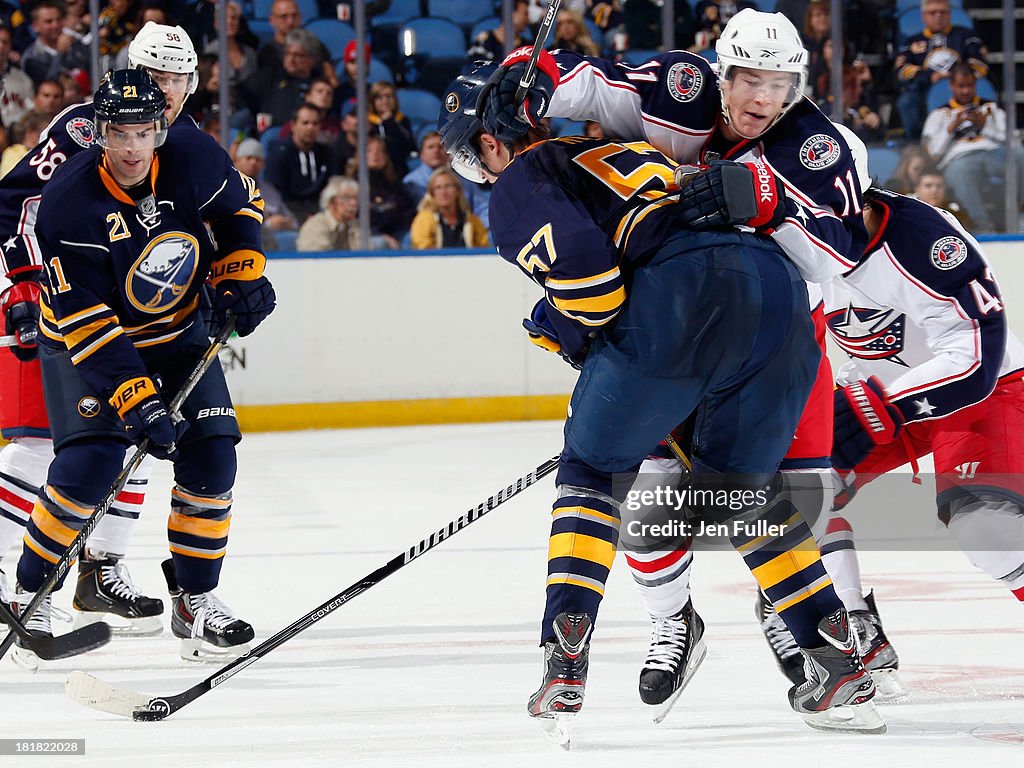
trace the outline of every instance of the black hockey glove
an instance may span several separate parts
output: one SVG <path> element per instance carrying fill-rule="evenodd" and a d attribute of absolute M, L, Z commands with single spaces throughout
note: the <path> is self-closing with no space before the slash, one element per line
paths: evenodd
<path fill-rule="evenodd" d="M 481 93 L 477 106 L 477 112 L 483 122 L 485 131 L 505 142 L 512 142 L 525 134 L 529 128 L 538 126 L 546 112 L 559 80 L 559 71 L 553 55 L 543 50 L 538 58 L 534 84 L 529 88 L 522 104 L 516 104 L 515 96 L 533 50 L 531 46 L 523 46 L 511 52 L 489 79 Z"/>
<path fill-rule="evenodd" d="M 228 279 L 220 281 L 215 288 L 213 302 L 213 318 L 209 330 L 211 337 L 217 335 L 224 322 L 229 311 L 233 313 L 236 319 L 236 333 L 241 337 L 251 334 L 256 328 L 276 307 L 276 294 L 269 280 L 263 276 L 250 280 L 240 280 Z"/>
<path fill-rule="evenodd" d="M 834 390 L 834 434 L 832 454 L 832 465 L 839 470 L 851 470 L 866 458 L 876 446 L 892 443 L 899 434 L 904 424 L 903 414 L 892 404 L 880 380 L 874 376 L 865 381 L 861 381 Z"/>
<path fill-rule="evenodd" d="M 150 377 L 137 377 L 125 381 L 116 387 L 109 401 L 123 420 L 128 437 L 137 445 L 148 439 L 148 452 L 156 458 L 174 460 L 178 454 L 176 443 L 189 426 L 185 419 L 174 420 L 158 393 L 155 382 Z"/>
<path fill-rule="evenodd" d="M 545 351 L 557 353 L 576 370 L 581 370 L 589 349 L 589 344 L 585 344 L 582 348 L 571 354 L 563 349 L 557 330 L 547 314 L 547 298 L 542 298 L 535 305 L 531 313 L 531 317 L 523 320 L 523 326 L 527 331 L 531 342 Z"/>
<path fill-rule="evenodd" d="M 678 212 L 681 222 L 688 228 L 696 230 L 723 229 L 744 224 L 768 235 L 784 221 L 786 196 L 783 185 L 766 164 L 759 162 L 740 163 L 716 160 L 704 170 L 688 178 L 680 193 Z"/>
<path fill-rule="evenodd" d="M 0 295 L 0 310 L 4 314 L 6 334 L 13 336 L 15 342 L 10 348 L 12 353 L 22 362 L 32 361 L 38 356 L 37 336 L 40 313 L 39 304 L 40 288 L 38 282 L 39 272 L 35 271 L 12 275 L 14 283 Z"/>

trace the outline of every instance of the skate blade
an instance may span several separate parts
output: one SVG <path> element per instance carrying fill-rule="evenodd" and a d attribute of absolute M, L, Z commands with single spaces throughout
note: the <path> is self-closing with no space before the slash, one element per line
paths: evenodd
<path fill-rule="evenodd" d="M 661 723 L 669 713 L 702 663 L 707 653 L 707 648 L 702 637 L 695 646 L 680 685 L 665 702 L 655 705 L 651 705 L 653 722 L 657 724 Z"/>
<path fill-rule="evenodd" d="M 824 731 L 875 734 L 884 734 L 888 728 L 878 712 L 873 701 L 869 701 L 860 704 L 835 706 L 821 712 L 811 713 L 801 713 L 804 720 L 810 727 Z"/>
<path fill-rule="evenodd" d="M 163 621 L 161 616 L 143 617 L 131 619 L 110 613 L 76 611 L 74 629 L 103 621 L 110 626 L 112 635 L 119 637 L 144 637 L 160 635 L 163 631 Z"/>
<path fill-rule="evenodd" d="M 547 741 L 567 750 L 571 748 L 572 721 L 576 714 L 559 714 L 551 716 L 542 716 L 536 718 L 544 733 Z"/>
<path fill-rule="evenodd" d="M 890 704 L 907 703 L 910 699 L 910 695 L 904 687 L 897 670 L 892 669 L 869 670 L 876 688 L 876 695 L 875 700 L 881 703 Z"/>
<path fill-rule="evenodd" d="M 250 647 L 248 643 L 227 647 L 218 647 L 200 639 L 186 639 L 181 639 L 180 656 L 183 660 L 195 663 L 215 663 L 220 664 L 249 653 Z"/>

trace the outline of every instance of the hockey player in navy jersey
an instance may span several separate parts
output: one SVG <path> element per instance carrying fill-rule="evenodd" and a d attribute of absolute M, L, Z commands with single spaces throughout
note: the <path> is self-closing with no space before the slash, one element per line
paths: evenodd
<path fill-rule="evenodd" d="M 544 115 L 599 120 L 608 134 L 626 140 L 645 139 L 679 163 L 706 165 L 715 157 L 763 163 L 767 184 L 776 178 L 786 189 L 786 216 L 777 226 L 756 228 L 779 244 L 809 282 L 810 305 L 822 354 L 816 383 L 781 469 L 805 518 L 815 522 L 815 536 L 820 542 L 836 524 L 828 516 L 831 495 L 832 371 L 824 351 L 825 327 L 819 284 L 854 267 L 867 239 L 861 216 L 861 195 L 852 157 L 839 129 L 803 94 L 808 56 L 793 25 L 781 15 L 746 10 L 734 15 L 716 43 L 717 70 L 701 57 L 681 50 L 662 54 L 636 68 L 564 51 L 541 54 L 537 82 L 521 107 L 513 98 L 531 49 L 511 53 L 482 101 L 484 126 L 505 139 L 515 138 Z M 640 675 L 640 695 L 660 719 L 687 682 L 693 643 L 700 636 L 688 586 L 692 552 L 679 548 L 674 551 L 630 552 L 625 555 L 652 621 L 652 643 Z M 792 682 L 804 681 L 804 659 L 770 600 L 759 594 L 754 609 L 778 664 Z M 862 595 L 845 583 L 844 552 L 828 551 L 824 560 L 855 623 L 878 614 Z M 677 472 L 679 461 L 663 451 L 644 466 L 643 477 Z M 725 166 L 715 165 L 696 182 L 713 186 Z M 710 216 L 692 226 L 717 226 L 722 219 Z M 877 647 L 860 649 L 878 659 Z"/>
<path fill-rule="evenodd" d="M 35 232 L 47 278 L 41 297 L 40 354 L 47 409 L 56 453 L 29 520 L 18 570 L 14 609 L 26 604 L 111 484 L 122 466 L 126 445 L 148 439 L 150 454 L 173 461 L 175 482 L 167 528 L 172 559 L 163 564 L 173 598 L 171 630 L 182 642 L 182 656 L 191 659 L 211 654 L 244 652 L 254 631 L 214 596 L 228 539 L 236 465 L 234 446 L 240 436 L 222 370 L 216 365 L 206 372 L 182 409 L 183 421 L 175 422 L 165 405 L 208 345 L 208 329 L 197 307 L 204 280 L 212 282 L 216 322 L 233 312 L 239 335 L 248 335 L 274 309 L 275 293 L 266 277 L 259 233 L 262 201 L 254 181 L 238 174 L 216 142 L 197 131 L 167 130 L 164 94 L 146 71 L 120 69 L 103 82 L 94 99 L 97 147 L 71 158 L 42 191 Z"/>
<path fill-rule="evenodd" d="M 546 608 L 540 631 L 546 664 L 542 685 L 529 702 L 529 714 L 550 723 L 580 711 L 587 672 L 589 640 L 618 540 L 619 503 L 646 454 L 686 414 L 697 410 L 700 425 L 694 440 L 694 476 L 699 486 L 732 483 L 739 487 L 761 487 L 774 478 L 813 383 L 820 357 L 806 303 L 806 288 L 795 267 L 771 239 L 737 231 L 689 231 L 694 209 L 682 205 L 672 163 L 649 144 L 573 138 L 530 144 L 544 135 L 532 132 L 508 144 L 484 130 L 475 110 L 495 65 L 485 65 L 455 80 L 445 97 L 438 127 L 455 169 L 470 180 L 492 179 L 492 236 L 502 257 L 519 267 L 545 291 L 525 325 L 532 339 L 582 369 L 571 403 L 559 469 L 550 540 Z M 732 541 L 765 589 L 784 585 L 789 620 L 815 669 L 814 682 L 790 691 L 791 704 L 813 727 L 878 732 L 885 730 L 872 702 L 874 687 L 857 654 L 845 612 L 822 565 L 808 527 L 796 518 L 785 494 L 769 495 L 764 504 L 749 504 L 741 511 L 703 510 L 706 514 L 792 521 L 784 540 L 772 537 L 754 547 L 738 536 Z M 693 207 L 704 209 L 720 196 L 730 218 L 742 215 L 770 229 L 782 216 L 786 198 L 779 185 L 762 188 L 757 165 L 728 164 L 723 185 L 690 198 Z"/>
<path fill-rule="evenodd" d="M 42 189 L 67 159 L 95 145 L 96 135 L 92 103 L 67 107 L 48 125 L 37 146 L 0 181 L 0 261 L 11 284 L 0 299 L 8 330 L 22 342 L 9 353 L 0 349 L 0 431 L 10 441 L 0 452 L 0 538 L 0 554 L 22 537 L 39 487 L 45 482 L 47 467 L 53 456 L 36 347 L 38 281 L 43 267 L 34 233 L 36 212 Z M 109 620 L 115 633 L 142 635 L 162 632 L 163 601 L 143 594 L 134 586 L 123 559 L 143 504 L 154 459 L 147 457 L 94 531 L 81 555 L 74 604 L 77 626 L 103 619 Z M 183 28 L 148 22 L 133 39 L 128 48 L 129 67 L 148 70 L 163 90 L 167 102 L 166 117 L 176 130 L 198 130 L 189 117 L 176 122 L 184 101 L 197 87 L 196 51 Z M 47 616 L 39 614 L 29 621 L 42 630 Z"/>

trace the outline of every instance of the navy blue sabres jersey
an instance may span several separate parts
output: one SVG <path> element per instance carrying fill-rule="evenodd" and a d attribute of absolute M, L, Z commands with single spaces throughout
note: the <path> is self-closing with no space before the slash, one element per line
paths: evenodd
<path fill-rule="evenodd" d="M 42 295 L 41 342 L 67 348 L 77 369 L 97 391 L 108 390 L 124 379 L 148 375 L 138 351 L 170 351 L 195 319 L 199 291 L 208 276 L 216 277 L 222 262 L 240 263 L 250 259 L 261 272 L 264 260 L 260 239 L 263 203 L 255 182 L 235 170 L 228 156 L 213 139 L 196 130 L 173 130 L 158 150 L 150 175 L 155 196 L 137 204 L 115 183 L 103 166 L 103 155 L 96 147 L 72 157 L 43 189 L 35 230 L 48 279 Z"/>
<path fill-rule="evenodd" d="M 705 58 L 683 51 L 670 51 L 635 67 L 565 51 L 554 52 L 561 76 L 548 108 L 548 116 L 599 120 L 607 135 L 623 140 L 646 140 L 674 161 L 691 164 L 706 163 L 712 152 L 719 158 L 740 161 L 763 160 L 782 181 L 787 191 L 786 220 L 772 235 L 809 282 L 819 283 L 850 270 L 862 254 L 867 238 L 861 218 L 862 199 L 852 155 L 837 129 L 811 101 L 802 97 L 776 124 L 756 140 L 727 142 L 719 129 L 723 104 L 716 74 Z"/>
<path fill-rule="evenodd" d="M 1002 376 L 1019 375 L 1024 365 L 1024 348 L 1008 329 L 1003 300 L 997 281 L 976 240 L 959 225 L 951 215 L 915 199 L 888 192 L 872 193 L 872 207 L 882 215 L 881 227 L 856 269 L 825 287 L 827 328 L 831 337 L 852 360 L 837 375 L 840 385 L 877 375 L 908 422 L 940 418 L 985 399 Z"/>
<path fill-rule="evenodd" d="M 633 268 L 649 259 L 678 225 L 671 208 L 678 200 L 678 189 L 673 180 L 674 163 L 645 142 L 617 143 L 602 139 L 572 137 L 539 142 L 520 154 L 500 175 L 491 195 L 491 236 L 502 258 L 514 264 L 545 289 L 548 302 L 560 312 L 550 314 L 563 341 L 580 340 L 588 330 L 606 324 L 620 311 Z"/>

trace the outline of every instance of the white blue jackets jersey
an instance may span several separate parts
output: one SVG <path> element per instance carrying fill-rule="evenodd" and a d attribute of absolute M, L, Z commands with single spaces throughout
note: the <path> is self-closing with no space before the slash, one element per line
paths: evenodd
<path fill-rule="evenodd" d="M 861 217 L 861 197 L 851 152 L 832 123 L 805 97 L 795 104 L 777 124 L 756 140 L 728 144 L 717 129 L 722 107 L 717 76 L 707 60 L 682 50 L 665 53 L 636 68 L 564 51 L 553 52 L 561 74 L 546 115 L 581 120 L 599 120 L 608 135 L 627 140 L 643 138 L 678 163 L 706 163 L 710 151 L 725 159 L 743 161 L 761 158 L 785 184 L 788 198 L 786 220 L 772 235 L 809 282 L 818 284 L 854 268 L 867 240 Z"/>
<path fill-rule="evenodd" d="M 123 380 L 149 375 L 140 355 L 171 353 L 195 319 L 199 293 L 208 276 L 217 276 L 220 262 L 243 263 L 250 260 L 261 273 L 265 260 L 261 246 L 262 200 L 254 181 L 236 171 L 228 156 L 212 138 L 196 130 L 172 130 L 157 153 L 150 177 L 156 205 L 136 204 L 108 175 L 98 148 L 89 149 L 68 160 L 42 192 L 35 232 L 47 274 L 41 300 L 40 342 L 57 349 L 66 347 L 78 371 L 95 390 L 108 392 Z"/>
<path fill-rule="evenodd" d="M 877 375 L 908 422 L 941 418 L 987 398 L 999 379 L 1024 372 L 1024 345 L 1009 331 L 999 287 L 977 241 L 949 214 L 917 200 L 892 193 L 872 191 L 872 204 L 883 211 L 883 225 L 855 270 L 823 287 L 829 335 L 851 359 L 836 375 L 840 386 Z"/>

